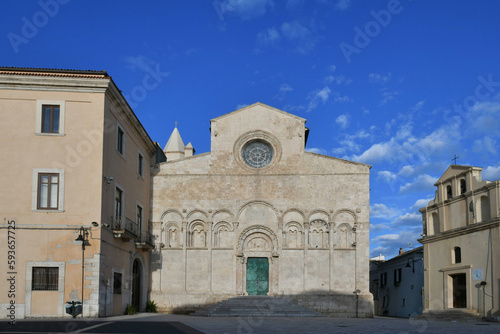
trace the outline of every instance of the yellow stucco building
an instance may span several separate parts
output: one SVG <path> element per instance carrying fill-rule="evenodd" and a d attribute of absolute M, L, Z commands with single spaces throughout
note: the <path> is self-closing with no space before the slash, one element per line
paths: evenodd
<path fill-rule="evenodd" d="M 423 238 L 419 239 L 424 248 L 424 316 L 448 316 L 459 313 L 464 317 L 468 315 L 489 318 L 498 318 L 500 314 L 500 268 L 497 263 L 500 256 L 500 181 L 483 181 L 481 175 L 482 168 L 469 166 L 451 165 L 435 184 L 437 188 L 435 198 L 425 208 L 419 209 L 423 217 Z"/>
<path fill-rule="evenodd" d="M 48 317 L 65 317 L 65 303 L 70 300 L 81 300 L 83 271 L 83 315 L 92 317 L 122 314 L 129 302 L 141 310 L 145 309 L 149 280 L 149 249 L 153 247 L 152 236 L 149 232 L 150 166 L 165 158 L 161 149 L 148 135 L 111 78 L 105 71 L 90 71 L 0 68 L 0 123 L 4 140 L 0 141 L 0 151 L 3 157 L 0 162 L 1 201 L 0 246 L 0 271 L 10 278 L 10 284 L 0 284 L 1 318 Z M 82 270 L 82 246 L 76 241 L 81 233 L 86 240 Z"/>

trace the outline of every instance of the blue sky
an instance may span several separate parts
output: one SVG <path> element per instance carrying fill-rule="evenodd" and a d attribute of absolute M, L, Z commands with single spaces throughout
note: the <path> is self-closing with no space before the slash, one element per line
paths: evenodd
<path fill-rule="evenodd" d="M 371 164 L 371 255 L 395 256 L 400 246 L 407 249 L 419 246 L 417 240 L 422 232 L 421 214 L 417 210 L 434 197 L 434 183 L 452 162 L 455 153 L 458 157 L 457 163 L 483 167 L 483 179 L 500 180 L 499 144 L 500 140 L 500 26 L 500 1 L 464 1 L 257 0 L 114 1 L 42 0 L 4 2 L 0 24 L 0 66 L 10 66 L 107 70 L 126 97 L 152 138 L 164 146 L 177 120 L 184 141 L 192 143 L 198 153 L 210 151 L 209 120 L 243 106 L 259 101 L 305 118 L 310 131 L 307 150 Z"/>

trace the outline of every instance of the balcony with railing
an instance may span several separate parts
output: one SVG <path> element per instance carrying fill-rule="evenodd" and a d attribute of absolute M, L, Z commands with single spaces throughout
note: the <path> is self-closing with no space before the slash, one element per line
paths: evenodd
<path fill-rule="evenodd" d="M 144 231 L 146 232 L 141 232 L 139 236 L 135 239 L 136 248 L 144 249 L 148 250 L 154 248 L 154 238 L 152 234 L 148 231 Z"/>
<path fill-rule="evenodd" d="M 115 238 L 120 238 L 124 240 L 135 239 L 140 233 L 138 224 L 128 218 L 124 217 L 111 217 L 112 225 L 112 231 Z"/>

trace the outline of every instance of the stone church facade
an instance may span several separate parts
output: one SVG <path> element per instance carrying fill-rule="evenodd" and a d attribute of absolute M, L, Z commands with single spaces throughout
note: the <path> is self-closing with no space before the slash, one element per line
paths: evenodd
<path fill-rule="evenodd" d="M 260 103 L 252 105 L 211 120 L 211 152 L 195 155 L 191 143 L 185 146 L 176 127 L 165 149 L 167 162 L 156 165 L 152 178 L 152 218 L 156 247 L 151 254 L 151 297 L 163 311 L 187 311 L 234 296 L 247 295 L 268 295 L 283 296 L 329 315 L 373 317 L 373 303 L 369 288 L 369 165 L 349 161 L 305 151 L 308 130 L 305 126 L 306 120 Z"/>

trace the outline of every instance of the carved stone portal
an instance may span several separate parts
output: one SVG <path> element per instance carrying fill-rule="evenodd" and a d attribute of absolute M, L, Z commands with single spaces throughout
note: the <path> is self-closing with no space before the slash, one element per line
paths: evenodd
<path fill-rule="evenodd" d="M 269 295 L 277 293 L 278 289 L 279 275 L 278 246 L 278 241 L 276 236 L 272 230 L 262 225 L 255 225 L 244 230 L 239 237 L 238 242 L 237 257 L 245 260 L 236 262 L 238 262 L 237 282 L 236 283 L 237 289 L 239 293 L 247 295 L 246 287 L 247 283 L 247 267 L 246 263 L 248 258 L 267 258 L 269 265 Z"/>

